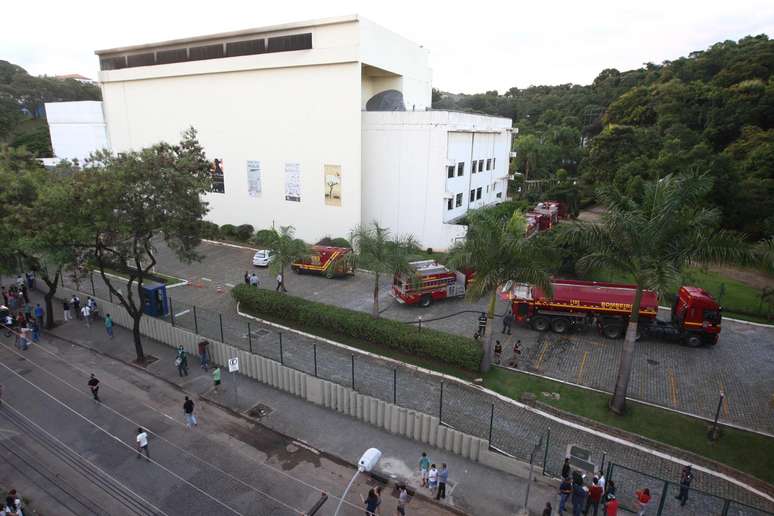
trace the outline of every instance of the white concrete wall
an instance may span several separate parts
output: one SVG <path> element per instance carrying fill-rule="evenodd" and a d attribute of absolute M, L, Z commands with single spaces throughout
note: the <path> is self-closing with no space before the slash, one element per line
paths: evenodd
<path fill-rule="evenodd" d="M 101 101 L 78 101 L 76 102 L 66 102 L 46 103 L 45 107 L 54 156 L 57 160 L 61 159 L 78 160 L 82 162 L 92 153 L 98 150 L 109 148 L 106 128 Z"/>

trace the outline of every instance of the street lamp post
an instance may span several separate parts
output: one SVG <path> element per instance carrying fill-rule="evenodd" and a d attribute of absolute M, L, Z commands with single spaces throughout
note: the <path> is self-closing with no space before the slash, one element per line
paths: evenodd
<path fill-rule="evenodd" d="M 334 516 L 338 516 L 340 509 L 349 490 L 360 472 L 370 472 L 379 460 L 383 452 L 375 448 L 370 448 L 365 451 L 358 462 L 358 468 L 357 470 L 349 482 L 344 492 L 341 497 L 335 512 Z"/>

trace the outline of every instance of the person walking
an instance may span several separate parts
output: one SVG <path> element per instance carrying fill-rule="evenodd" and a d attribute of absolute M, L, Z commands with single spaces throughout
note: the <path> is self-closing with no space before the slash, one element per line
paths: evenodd
<path fill-rule="evenodd" d="M 221 382 L 221 371 L 219 367 L 216 367 L 213 371 L 212 375 L 213 377 L 214 387 L 216 393 L 217 391 L 218 386 L 220 386 Z"/>
<path fill-rule="evenodd" d="M 442 463 L 441 469 L 438 472 L 438 490 L 436 496 L 436 500 L 445 499 L 446 485 L 448 481 L 448 469 L 446 463 Z"/>
<path fill-rule="evenodd" d="M 606 494 L 607 493 L 606 488 L 606 481 L 603 470 L 600 470 L 597 476 L 598 480 L 598 484 L 602 489 L 604 494 Z"/>
<path fill-rule="evenodd" d="M 570 457 L 566 457 L 563 464 L 561 472 L 561 475 L 563 479 L 565 478 L 569 479 L 571 474 Z"/>
<path fill-rule="evenodd" d="M 32 341 L 33 343 L 37 343 L 39 341 L 40 331 L 40 325 L 37 319 L 33 319 L 29 324 L 31 333 Z"/>
<path fill-rule="evenodd" d="M 40 326 L 42 326 L 44 322 L 44 320 L 43 322 L 45 312 L 44 310 L 38 302 L 35 307 L 33 312 L 36 320 Z"/>
<path fill-rule="evenodd" d="M 367 497 L 363 498 L 361 494 L 361 499 L 365 505 L 365 512 L 366 516 L 375 516 L 379 503 L 379 499 L 374 488 L 371 488 L 368 493 Z"/>
<path fill-rule="evenodd" d="M 187 353 L 181 344 L 177 348 L 177 353 L 175 361 L 178 371 L 180 377 L 187 376 L 188 373 Z"/>
<path fill-rule="evenodd" d="M 685 506 L 687 501 L 690 489 L 690 485 L 693 479 L 692 468 L 690 465 L 687 465 L 682 468 L 680 482 L 680 487 L 679 494 L 675 497 L 681 502 L 681 506 Z"/>
<path fill-rule="evenodd" d="M 76 318 L 79 319 L 81 318 L 80 304 L 80 300 L 78 296 L 74 294 L 73 295 L 71 299 L 71 304 L 75 313 Z"/>
<path fill-rule="evenodd" d="M 245 271 L 244 276 L 244 282 L 246 285 L 250 285 L 250 277 L 247 271 Z"/>
<path fill-rule="evenodd" d="M 24 315 L 27 321 L 31 321 L 33 316 L 32 311 L 33 313 L 33 308 L 31 304 L 27 301 L 25 302 L 24 311 Z"/>
<path fill-rule="evenodd" d="M 428 487 L 428 474 L 430 466 L 430 461 L 427 456 L 426 452 L 422 452 L 421 457 L 419 461 L 420 479 L 420 487 Z"/>
<path fill-rule="evenodd" d="M 573 511 L 573 516 L 581 516 L 582 512 L 584 508 L 587 496 L 587 490 L 585 486 L 580 482 L 573 482 L 571 499 L 572 503 Z"/>
<path fill-rule="evenodd" d="M 90 327 L 91 319 L 91 309 L 89 305 L 85 304 L 81 309 L 81 315 L 85 323 L 86 327 Z"/>
<path fill-rule="evenodd" d="M 572 485 L 570 481 L 569 476 L 563 476 L 562 482 L 560 484 L 559 489 L 559 493 L 560 499 L 558 511 L 559 515 L 562 515 L 564 512 L 566 507 L 566 503 L 568 499 L 572 493 Z"/>
<path fill-rule="evenodd" d="M 502 343 L 498 340 L 497 339 L 494 348 L 494 360 L 495 364 L 499 365 L 501 361 L 502 347 Z"/>
<path fill-rule="evenodd" d="M 141 458 L 143 451 L 146 456 L 146 460 L 150 461 L 149 456 L 148 436 L 147 432 L 143 430 L 140 426 L 137 430 L 136 440 L 137 446 L 137 459 Z"/>
<path fill-rule="evenodd" d="M 502 334 L 511 335 L 511 331 L 512 324 L 514 320 L 514 317 L 511 311 L 512 310 L 508 310 L 503 317 L 503 323 Z"/>
<path fill-rule="evenodd" d="M 100 381 L 99 381 L 92 372 L 89 379 L 87 384 L 89 387 L 93 397 L 97 402 L 101 401 L 98 394 L 99 390 L 99 385 Z"/>
<path fill-rule="evenodd" d="M 112 339 L 113 337 L 113 321 L 110 314 L 106 314 L 104 321 L 105 328 L 108 336 Z"/>
<path fill-rule="evenodd" d="M 619 503 L 614 494 L 610 494 L 607 498 L 607 501 L 605 505 L 605 511 L 604 516 L 617 516 L 618 512 Z"/>
<path fill-rule="evenodd" d="M 589 488 L 586 506 L 584 513 L 584 515 L 588 515 L 593 506 L 593 515 L 596 515 L 598 511 L 599 505 L 602 499 L 603 494 L 603 490 L 599 483 L 598 478 L 594 477 L 592 480 L 592 484 Z"/>
<path fill-rule="evenodd" d="M 635 506 L 638 510 L 637 515 L 639 516 L 643 516 L 645 515 L 650 504 L 651 498 L 649 488 L 644 488 L 646 489 L 635 491 Z"/>
<path fill-rule="evenodd" d="M 478 333 L 481 337 L 485 336 L 486 327 L 488 318 L 485 312 L 481 312 L 480 316 L 478 318 Z"/>
<path fill-rule="evenodd" d="M 189 430 L 193 426 L 197 426 L 198 424 L 197 420 L 194 414 L 194 402 L 187 396 L 185 396 L 185 400 L 183 406 L 184 413 L 186 421 L 186 426 Z"/>
<path fill-rule="evenodd" d="M 437 487 L 438 483 L 438 472 L 437 468 L 435 464 L 431 464 L 430 468 L 428 472 L 428 486 L 431 492 L 431 497 Z"/>
<path fill-rule="evenodd" d="M 72 314 L 70 306 L 69 300 L 65 299 L 62 303 L 63 311 L 63 318 L 65 322 L 66 322 L 72 319 Z"/>
<path fill-rule="evenodd" d="M 407 489 L 405 485 L 399 485 L 398 488 L 399 492 L 398 503 L 396 513 L 399 516 L 406 516 L 406 505 L 409 503 L 410 499 Z"/>
<path fill-rule="evenodd" d="M 206 339 L 202 340 L 198 343 L 198 352 L 200 360 L 200 366 L 203 370 L 208 371 L 209 363 L 209 357 L 208 348 L 209 344 Z"/>
<path fill-rule="evenodd" d="M 259 280 L 255 272 L 253 272 L 250 276 L 249 281 L 250 279 L 250 285 L 257 288 L 259 285 Z"/>
<path fill-rule="evenodd" d="M 284 285 L 284 276 L 282 272 L 281 271 L 277 274 L 276 278 L 277 284 L 275 291 L 278 291 L 287 292 L 287 291 Z"/>

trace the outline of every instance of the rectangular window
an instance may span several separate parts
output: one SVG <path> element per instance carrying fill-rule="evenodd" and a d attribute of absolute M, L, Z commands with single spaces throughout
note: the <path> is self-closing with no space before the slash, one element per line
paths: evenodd
<path fill-rule="evenodd" d="M 452 210 L 453 208 L 453 199 L 451 198 L 450 197 L 447 201 L 447 210 Z"/>
<path fill-rule="evenodd" d="M 489 185 L 487 185 L 486 188 L 486 193 L 489 193 Z"/>
<path fill-rule="evenodd" d="M 500 192 L 499 191 L 496 195 L 496 199 L 497 197 L 498 199 L 502 197 L 502 193 Z"/>
<path fill-rule="evenodd" d="M 473 189 L 471 190 L 470 191 L 470 202 L 472 202 L 476 200 L 476 191 L 477 190 Z"/>
<path fill-rule="evenodd" d="M 484 169 L 484 160 L 482 159 L 478 161 L 478 168 L 479 172 L 483 171 Z"/>
<path fill-rule="evenodd" d="M 471 174 L 475 174 L 477 171 L 476 169 L 477 161 L 474 160 L 472 161 Z"/>
<path fill-rule="evenodd" d="M 491 164 L 492 160 L 491 159 L 487 159 L 486 162 L 486 170 L 491 170 Z"/>
<path fill-rule="evenodd" d="M 476 200 L 480 200 L 482 196 L 482 187 L 478 187 L 476 190 Z"/>
<path fill-rule="evenodd" d="M 455 172 L 455 166 L 453 165 L 447 167 L 447 178 L 454 178 Z"/>
<path fill-rule="evenodd" d="M 495 169 L 496 167 L 496 158 L 492 158 L 492 168 Z"/>
<path fill-rule="evenodd" d="M 457 169 L 457 176 L 459 177 L 464 175 L 464 162 L 458 162 Z"/>
<path fill-rule="evenodd" d="M 458 193 L 457 195 L 456 193 L 455 206 L 457 207 L 461 207 L 462 205 L 463 194 L 462 193 Z"/>

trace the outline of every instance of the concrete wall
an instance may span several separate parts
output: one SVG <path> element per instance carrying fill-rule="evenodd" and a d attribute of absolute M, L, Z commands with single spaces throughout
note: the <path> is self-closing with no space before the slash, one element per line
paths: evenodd
<path fill-rule="evenodd" d="M 275 361 L 223 343 L 207 339 L 210 343 L 209 349 L 211 362 L 220 366 L 226 366 L 228 358 L 239 357 L 240 374 L 313 403 L 352 417 L 404 437 L 457 454 L 462 457 L 511 474 L 523 475 L 528 469 L 528 465 L 515 459 L 490 451 L 486 440 L 441 425 L 437 417 L 401 407 L 357 392 L 349 388 L 282 365 Z M 162 320 L 146 316 L 141 319 L 141 334 L 175 348 L 181 344 L 191 355 L 197 355 L 197 343 L 204 338 L 184 329 L 178 328 Z M 122 306 L 103 299 L 96 299 L 103 313 L 110 313 L 115 324 L 128 328 L 132 328 L 132 320 Z M 76 291 L 60 286 L 56 295 L 61 298 L 70 298 Z"/>
<path fill-rule="evenodd" d="M 101 101 L 78 101 L 76 102 L 58 102 L 45 104 L 46 116 L 48 123 L 54 157 L 59 159 L 78 160 L 82 163 L 90 154 L 98 150 L 109 148 L 106 128 Z"/>

